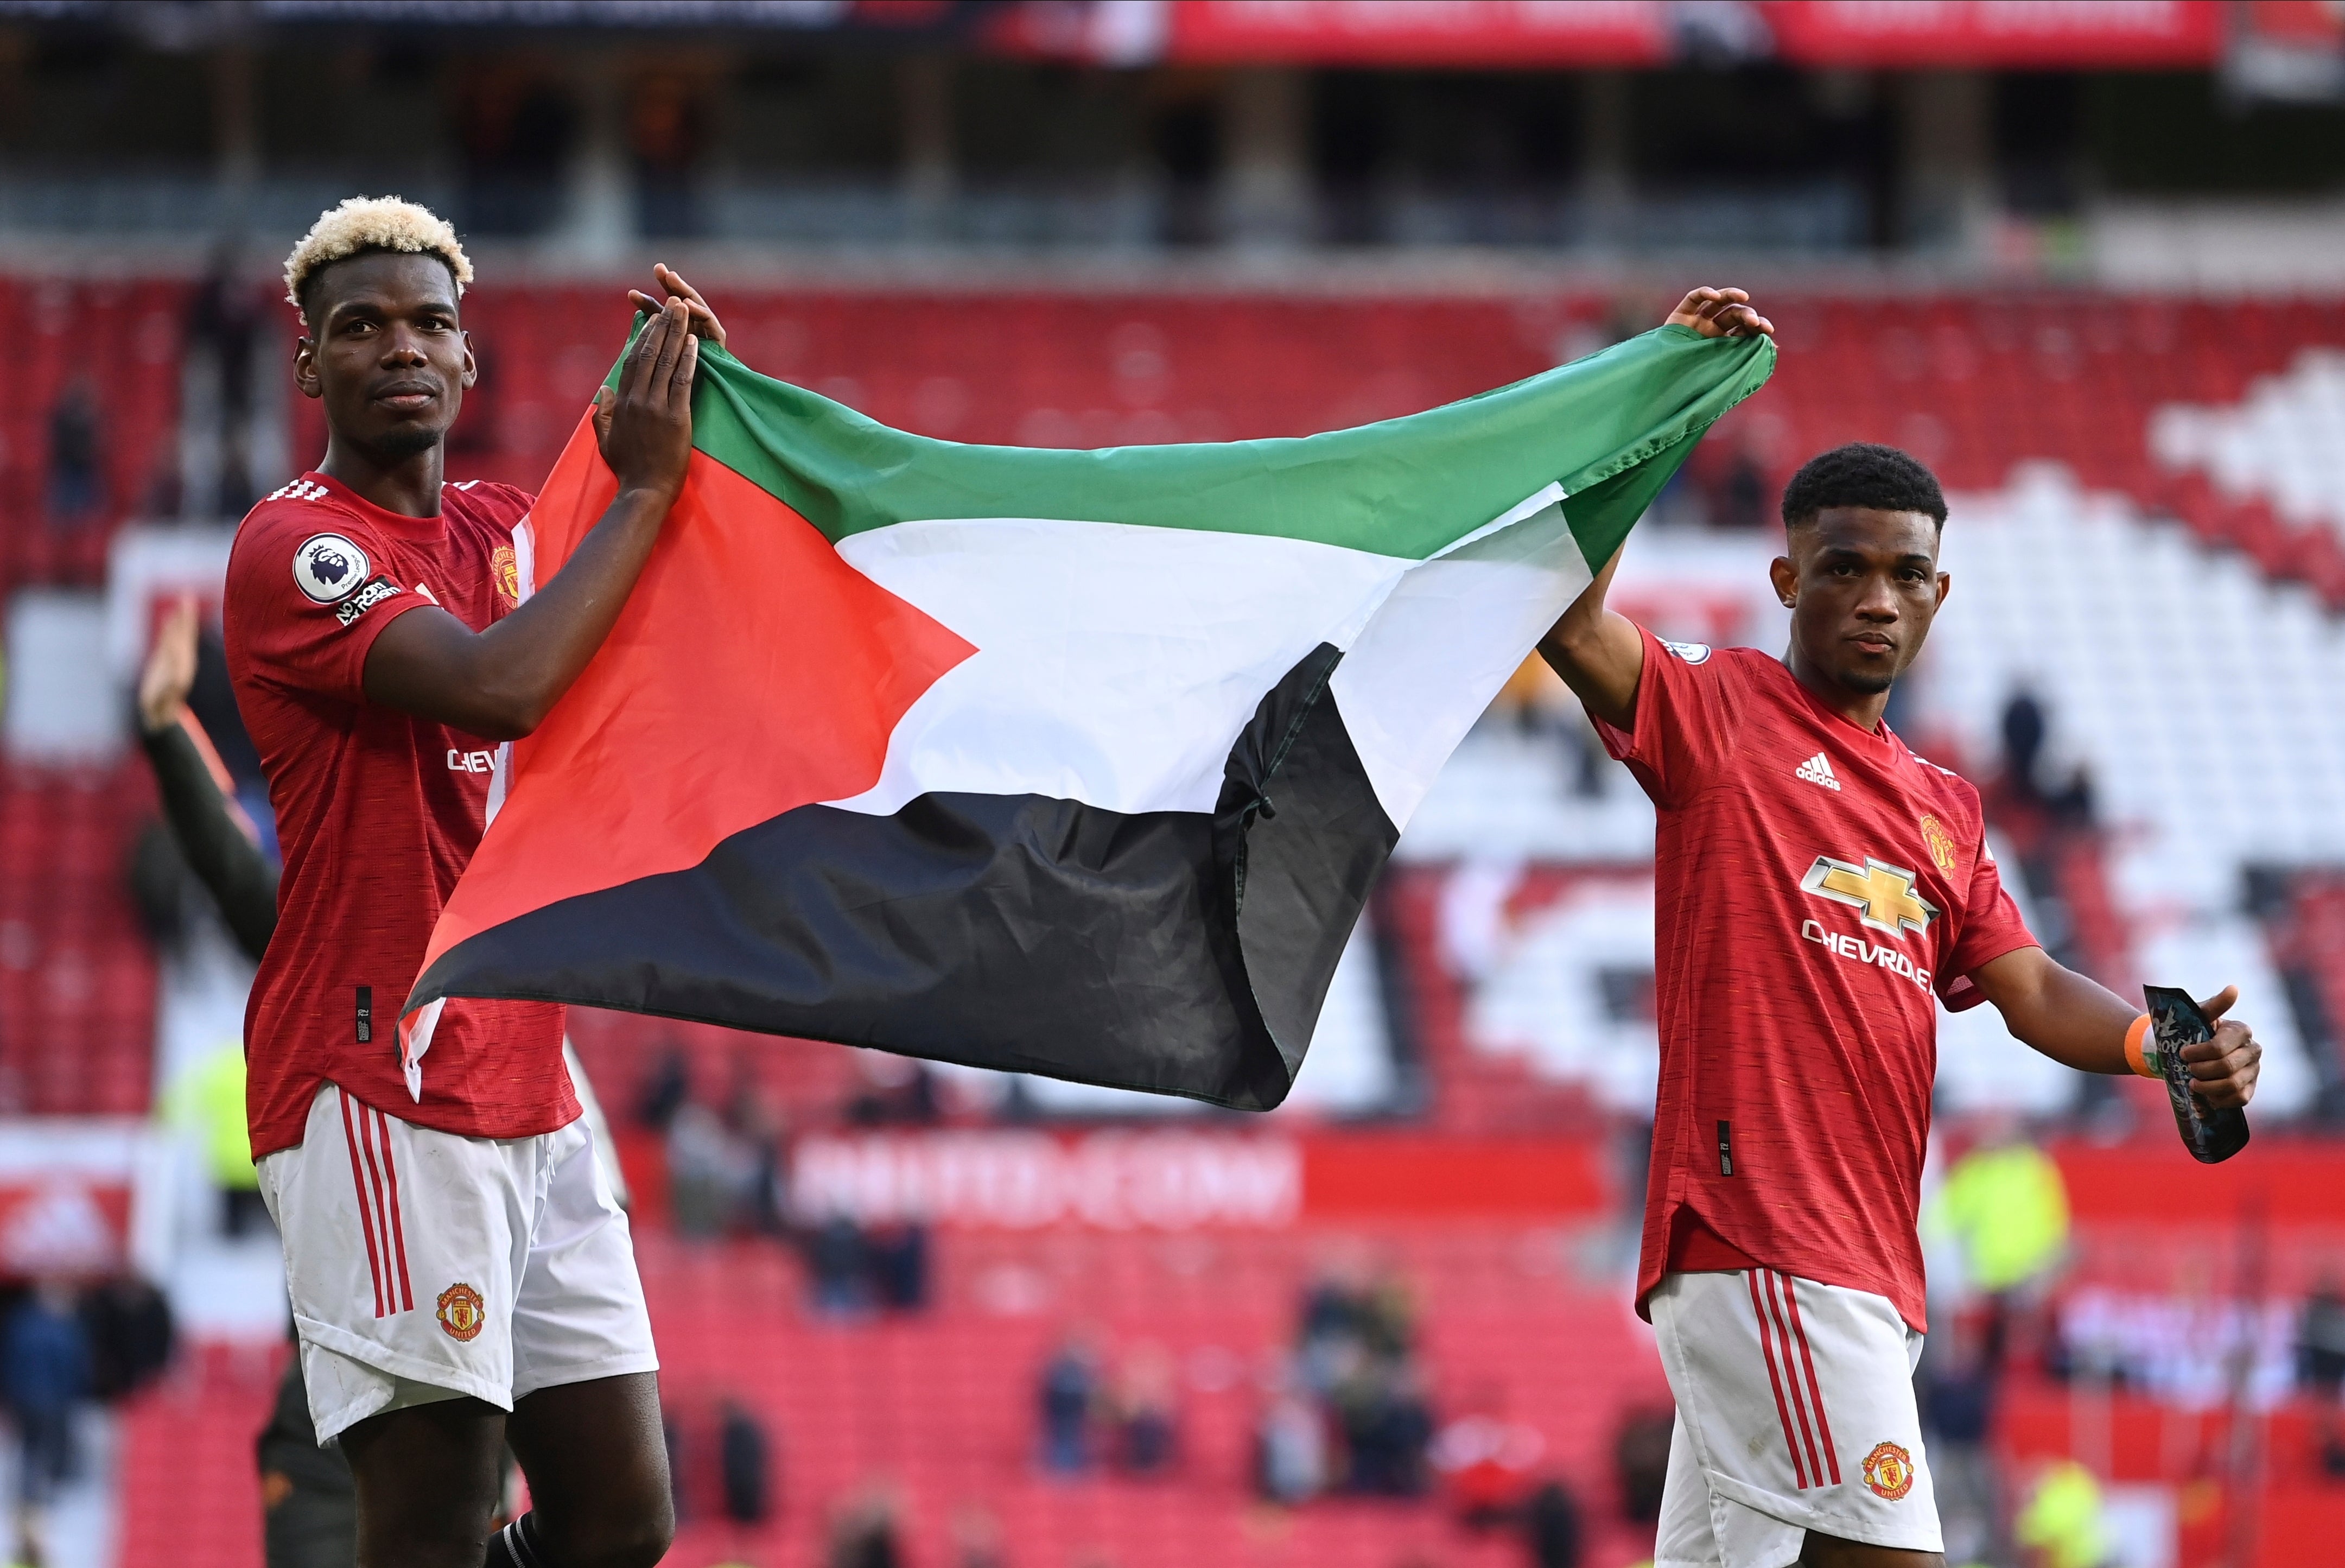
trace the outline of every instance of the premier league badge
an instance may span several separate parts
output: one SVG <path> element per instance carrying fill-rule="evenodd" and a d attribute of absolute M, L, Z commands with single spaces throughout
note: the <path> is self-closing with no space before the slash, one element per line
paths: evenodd
<path fill-rule="evenodd" d="M 331 604 L 344 597 L 368 578 L 370 561 L 365 553 L 345 536 L 323 533 L 307 539 L 294 553 L 293 574 L 297 585 L 307 597 L 319 604 Z"/>

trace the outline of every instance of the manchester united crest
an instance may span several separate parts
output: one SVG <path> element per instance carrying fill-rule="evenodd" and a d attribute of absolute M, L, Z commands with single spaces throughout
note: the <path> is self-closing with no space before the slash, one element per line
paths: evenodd
<path fill-rule="evenodd" d="M 478 1336 L 486 1319 L 482 1295 L 471 1285 L 460 1282 L 450 1286 L 438 1296 L 436 1314 L 439 1323 L 451 1337 L 460 1341 L 470 1341 Z"/>
<path fill-rule="evenodd" d="M 1958 860 L 1957 847 L 1952 834 L 1934 814 L 1925 814 L 1920 820 L 1919 825 L 1932 860 L 1943 874 L 1952 878 L 1955 873 Z"/>
<path fill-rule="evenodd" d="M 492 582 L 496 591 L 508 606 L 518 606 L 519 582 L 516 553 L 511 545 L 500 545 L 493 548 L 491 557 L 491 568 Z"/>
<path fill-rule="evenodd" d="M 1916 1476 L 1909 1451 L 1894 1442 L 1883 1441 L 1877 1444 L 1863 1461 L 1862 1469 L 1864 1483 L 1875 1494 L 1892 1502 L 1901 1501 L 1910 1492 Z"/>

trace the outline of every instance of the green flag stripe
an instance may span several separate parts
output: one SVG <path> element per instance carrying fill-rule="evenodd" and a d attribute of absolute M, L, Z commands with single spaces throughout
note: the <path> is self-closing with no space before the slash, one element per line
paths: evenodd
<path fill-rule="evenodd" d="M 1028 517 L 1285 536 L 1415 560 L 1433 555 L 1552 483 L 1565 491 L 1567 517 L 1592 565 L 1600 565 L 1711 424 L 1766 381 L 1775 360 L 1767 339 L 1706 340 L 1687 329 L 1665 326 L 1572 363 L 1452 404 L 1378 423 L 1301 438 L 1081 451 L 966 445 L 901 433 L 804 389 L 756 373 L 721 348 L 704 350 L 694 402 L 695 446 L 782 499 L 833 541 L 903 521 L 990 517 Z"/>

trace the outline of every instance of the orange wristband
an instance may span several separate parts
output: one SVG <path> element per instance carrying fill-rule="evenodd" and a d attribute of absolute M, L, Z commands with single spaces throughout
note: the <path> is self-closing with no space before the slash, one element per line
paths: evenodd
<path fill-rule="evenodd" d="M 2128 1029 L 2124 1041 L 2124 1054 L 2130 1069 L 2137 1075 L 2154 1078 L 2163 1076 L 2159 1069 L 2152 1065 L 2145 1050 L 2145 1044 L 2152 1023 L 2150 1014 L 2145 1013 L 2137 1017 Z"/>

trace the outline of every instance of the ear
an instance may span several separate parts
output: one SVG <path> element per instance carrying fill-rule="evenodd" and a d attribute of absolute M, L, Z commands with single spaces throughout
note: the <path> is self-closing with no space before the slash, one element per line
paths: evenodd
<path fill-rule="evenodd" d="M 1951 590 L 1951 575 L 1942 570 L 1936 574 L 1936 606 L 1942 608 Z"/>
<path fill-rule="evenodd" d="M 1779 600 L 1788 607 L 1794 604 L 1797 596 L 1798 578 L 1797 567 L 1790 556 L 1778 556 L 1771 561 L 1769 568 L 1770 577 Z"/>
<path fill-rule="evenodd" d="M 298 339 L 294 367 L 294 378 L 298 390 L 305 396 L 314 400 L 322 396 L 322 384 L 316 362 L 317 343 L 306 333 Z"/>
<path fill-rule="evenodd" d="M 462 331 L 461 334 L 463 349 L 463 355 L 461 385 L 469 390 L 477 382 L 477 365 L 472 347 L 472 341 L 468 331 Z"/>

